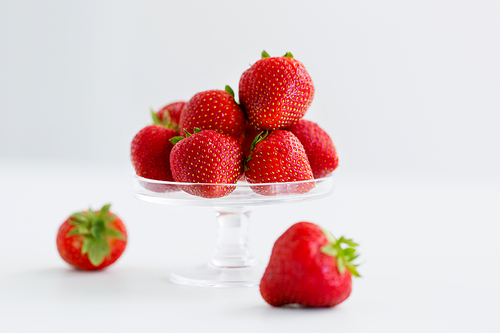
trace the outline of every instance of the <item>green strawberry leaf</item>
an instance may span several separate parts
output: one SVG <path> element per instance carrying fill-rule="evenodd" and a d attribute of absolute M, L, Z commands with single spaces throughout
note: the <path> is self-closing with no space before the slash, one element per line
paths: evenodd
<path fill-rule="evenodd" d="M 288 52 L 282 57 L 285 57 L 294 58 L 292 53 Z"/>
<path fill-rule="evenodd" d="M 94 238 L 86 237 L 85 236 L 82 246 L 82 255 L 88 253 L 91 247 L 94 242 Z"/>
<path fill-rule="evenodd" d="M 117 219 L 116 215 L 108 215 L 104 220 L 104 222 L 106 226 L 110 223 Z"/>
<path fill-rule="evenodd" d="M 361 275 L 357 272 L 356 267 L 359 265 L 353 265 L 349 264 L 346 266 L 349 271 L 353 276 L 357 277 L 361 277 Z"/>
<path fill-rule="evenodd" d="M 268 58 L 271 56 L 264 50 L 263 49 L 261 56 L 261 58 Z"/>
<path fill-rule="evenodd" d="M 176 144 L 183 139 L 185 139 L 185 137 L 181 136 L 174 136 L 176 137 L 172 137 L 172 138 L 168 140 L 174 145 Z"/>
<path fill-rule="evenodd" d="M 109 204 L 105 204 L 101 209 L 98 217 L 99 219 L 104 221 L 109 211 L 111 205 Z"/>
<path fill-rule="evenodd" d="M 91 209 L 90 207 L 86 213 L 85 213 L 87 217 L 90 220 L 88 221 L 96 220 L 98 215 L 97 214 L 97 213 L 92 210 Z"/>
<path fill-rule="evenodd" d="M 321 230 L 326 237 L 329 243 L 333 243 L 337 242 L 337 239 L 328 231 L 322 228 L 321 229 Z"/>
<path fill-rule="evenodd" d="M 335 258 L 338 270 L 340 274 L 343 274 L 347 268 L 352 275 L 356 277 L 360 277 L 360 275 L 356 269 L 358 265 L 353 263 L 354 260 L 358 258 L 359 255 L 356 251 L 356 249 L 359 245 L 352 240 L 344 237 L 337 239 L 329 232 L 323 229 L 321 229 L 327 239 L 328 243 L 321 247 L 321 252 L 327 255 L 331 256 Z"/>
<path fill-rule="evenodd" d="M 96 220 L 92 225 L 90 229 L 90 233 L 93 237 L 97 239 L 98 238 L 103 237 L 105 229 L 105 226 L 104 221 L 100 220 Z"/>
<path fill-rule="evenodd" d="M 322 252 L 333 257 L 336 257 L 338 253 L 338 252 L 334 247 L 330 246 L 324 246 L 326 247 L 322 247 L 321 250 Z"/>
<path fill-rule="evenodd" d="M 85 214 L 80 212 L 78 212 L 71 215 L 71 219 L 68 221 L 70 224 L 77 225 L 89 223 L 89 220 Z"/>
<path fill-rule="evenodd" d="M 269 131 L 262 131 L 264 132 L 260 132 L 254 139 L 251 145 L 249 155 L 245 161 L 244 170 L 247 171 L 248 169 L 247 164 L 250 160 L 252 156 L 253 152 L 254 149 L 257 144 L 265 139 L 269 133 Z"/>
<path fill-rule="evenodd" d="M 88 257 L 93 266 L 99 266 L 104 260 L 105 256 L 109 256 L 110 254 L 110 250 L 109 245 L 105 239 L 103 238 L 99 238 L 94 240 L 94 241 L 90 246 L 89 250 L 88 251 Z"/>
<path fill-rule="evenodd" d="M 344 261 L 343 260 L 340 256 L 336 258 L 338 271 L 341 273 L 339 274 L 343 274 L 346 268 L 344 264 Z"/>
<path fill-rule="evenodd" d="M 86 235 L 90 234 L 90 232 L 87 226 L 78 226 L 74 228 L 71 231 L 66 234 L 66 238 L 67 237 L 75 235 Z"/>
<path fill-rule="evenodd" d="M 158 116 L 151 107 L 150 112 L 151 110 L 151 115 L 153 120 L 153 124 L 156 125 L 164 126 L 163 122 L 161 122 Z"/>
<path fill-rule="evenodd" d="M 225 91 L 229 93 L 233 98 L 234 100 L 235 94 L 232 88 L 228 85 L 225 86 Z"/>
<path fill-rule="evenodd" d="M 124 235 L 119 231 L 117 229 L 109 228 L 104 231 L 105 235 L 111 237 L 120 239 L 124 240 L 126 239 Z"/>

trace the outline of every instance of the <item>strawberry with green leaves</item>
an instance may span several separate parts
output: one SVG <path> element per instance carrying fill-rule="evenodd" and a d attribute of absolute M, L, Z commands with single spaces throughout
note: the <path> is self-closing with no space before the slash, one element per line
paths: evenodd
<path fill-rule="evenodd" d="M 110 207 L 109 204 L 102 207 L 100 211 L 95 211 L 89 210 L 85 212 L 80 212 L 72 214 L 60 227 L 57 236 L 57 247 L 60 255 L 65 262 L 79 269 L 86 270 L 99 270 L 112 264 L 121 256 L 125 249 L 127 244 L 127 234 L 126 229 L 121 219 L 109 211 Z"/>
<path fill-rule="evenodd" d="M 240 141 L 245 130 L 245 117 L 244 113 L 238 104 L 234 101 L 234 92 L 228 85 L 225 90 L 211 90 L 198 93 L 190 99 L 186 105 L 184 110 L 181 115 L 180 122 L 180 129 L 181 133 L 185 131 L 192 133 L 195 128 L 213 130 L 230 136 Z"/>
<path fill-rule="evenodd" d="M 260 284 L 260 292 L 265 301 L 271 305 L 277 307 L 289 304 L 295 304 L 306 307 L 331 307 L 341 303 L 350 296 L 352 285 L 352 276 L 359 277 L 357 265 L 352 262 L 358 257 L 356 250 L 358 245 L 351 240 L 343 237 L 337 239 L 317 225 L 309 222 L 299 222 L 290 227 L 275 243 L 272 252 L 271 257 Z"/>
<path fill-rule="evenodd" d="M 230 194 L 236 186 L 215 184 L 235 184 L 240 177 L 243 171 L 243 167 L 244 155 L 241 147 L 237 140 L 232 137 L 213 130 L 201 130 L 196 128 L 193 134 L 186 132 L 186 138 L 182 137 L 176 137 L 171 140 L 174 144 L 170 156 L 170 164 L 173 178 L 176 182 L 193 183 L 211 183 L 208 185 L 179 185 L 179 188 L 190 194 L 206 198 L 218 198 Z"/>
<path fill-rule="evenodd" d="M 179 123 L 181 114 L 186 104 L 183 100 L 178 102 L 170 103 L 159 110 L 156 114 L 159 124 L 164 125 L 165 127 L 173 129 L 179 132 Z M 156 121 L 155 124 L 158 124 Z"/>
<path fill-rule="evenodd" d="M 259 129 L 270 130 L 283 129 L 295 123 L 304 116 L 314 97 L 315 89 L 311 78 L 303 64 L 294 58 L 292 54 L 288 52 L 282 57 L 271 57 L 263 50 L 262 58 L 242 74 L 239 84 L 239 100 L 251 125 Z"/>
<path fill-rule="evenodd" d="M 278 183 L 274 185 L 251 186 L 252 190 L 261 195 L 294 194 L 306 193 L 314 187 L 314 183 L 306 181 L 313 180 L 313 174 L 304 148 L 296 136 L 290 132 L 284 130 L 264 131 L 256 137 L 252 146 L 250 156 L 246 159 L 245 176 L 248 182 L 252 184 L 263 183 Z M 298 182 L 293 185 L 288 182 Z"/>
<path fill-rule="evenodd" d="M 325 177 L 334 171 L 338 165 L 338 157 L 336 149 L 330 136 L 317 124 L 307 120 L 301 119 L 300 121 L 287 129 L 293 133 L 300 141 L 303 145 L 307 155 L 315 178 Z"/>

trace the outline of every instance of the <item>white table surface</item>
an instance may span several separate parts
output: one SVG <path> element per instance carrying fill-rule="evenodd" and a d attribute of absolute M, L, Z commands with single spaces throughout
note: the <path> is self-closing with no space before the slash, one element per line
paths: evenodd
<path fill-rule="evenodd" d="M 0 332 L 115 332 L 119 330 L 129 332 L 254 332 L 258 330 L 297 332 L 318 330 L 331 332 L 500 332 L 500 248 L 498 244 L 500 217 L 498 184 L 463 182 L 444 182 L 406 178 L 361 177 L 337 172 L 335 191 L 331 196 L 312 202 L 289 205 L 257 207 L 251 211 L 250 241 L 256 256 L 264 261 L 268 259 L 274 240 L 293 223 L 305 220 L 320 224 L 337 235 L 346 235 L 360 242 L 363 264 L 360 268 L 363 278 L 354 280 L 351 297 L 338 307 L 327 309 L 273 308 L 263 301 L 257 288 L 231 289 L 208 289 L 175 285 L 168 280 L 169 272 L 178 267 L 200 264 L 209 258 L 215 242 L 216 227 L 212 209 L 164 206 L 141 202 L 133 197 L 130 190 L 129 169 L 109 166 L 81 165 L 65 162 L 16 161 L 0 160 L 0 314 Z M 55 243 L 56 230 L 68 215 L 91 206 L 96 209 L 108 202 L 113 202 L 112 210 L 122 218 L 128 229 L 129 243 L 125 253 L 116 264 L 101 272 L 79 272 L 68 267 L 58 255 Z"/>

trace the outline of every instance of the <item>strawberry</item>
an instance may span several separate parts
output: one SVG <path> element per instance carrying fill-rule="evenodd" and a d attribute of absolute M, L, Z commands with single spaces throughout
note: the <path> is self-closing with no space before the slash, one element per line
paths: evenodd
<path fill-rule="evenodd" d="M 179 122 L 181 113 L 185 106 L 187 102 L 181 101 L 179 102 L 175 102 L 167 105 L 160 109 L 156 114 L 160 123 L 164 125 L 165 127 L 173 129 L 177 131 L 179 130 Z"/>
<path fill-rule="evenodd" d="M 122 254 L 126 248 L 127 240 L 127 234 L 126 229 L 122 221 L 114 214 L 109 211 L 110 206 L 109 204 L 102 207 L 100 211 L 92 211 L 73 213 L 60 227 L 57 236 L 57 246 L 60 256 L 69 264 L 79 269 L 86 270 L 98 270 L 113 264 Z"/>
<path fill-rule="evenodd" d="M 262 59 L 258 61 L 242 74 L 239 84 L 239 99 L 251 125 L 259 129 L 270 130 L 283 129 L 295 123 L 304 116 L 313 99 L 315 90 L 312 80 L 302 63 L 293 58 L 293 54 L 289 53 L 282 57 L 271 57 L 263 50 Z"/>
<path fill-rule="evenodd" d="M 256 137 L 254 141 L 251 153 L 246 162 L 245 175 L 249 183 L 266 183 L 299 182 L 295 184 L 252 186 L 252 189 L 257 193 L 264 195 L 289 194 L 296 193 L 305 193 L 314 187 L 314 183 L 300 181 L 313 180 L 313 174 L 303 147 L 299 140 L 291 132 L 283 130 L 270 131 L 263 132 Z"/>
<path fill-rule="evenodd" d="M 307 155 L 315 178 L 325 177 L 336 169 L 338 165 L 338 156 L 333 142 L 328 134 L 317 124 L 307 120 L 301 119 L 299 122 L 288 128 L 300 141 L 303 145 Z"/>
<path fill-rule="evenodd" d="M 233 184 L 237 182 L 243 171 L 243 152 L 241 147 L 237 141 L 233 137 L 211 130 L 202 130 L 196 129 L 192 135 L 188 133 L 186 138 L 178 137 L 171 139 L 175 144 L 170 155 L 170 164 L 173 177 L 176 182 L 201 183 L 226 184 Z M 206 198 L 217 198 L 227 195 L 233 191 L 236 187 L 228 185 L 221 186 L 215 185 L 189 185 L 185 186 L 178 186 L 187 193 Z"/>
<path fill-rule="evenodd" d="M 299 222 L 290 227 L 275 243 L 272 252 L 271 257 L 260 284 L 260 292 L 265 301 L 274 306 L 281 306 L 289 304 L 296 304 L 306 307 L 331 307 L 344 301 L 350 295 L 352 283 L 351 275 L 359 276 L 356 270 L 357 265 L 351 262 L 358 257 L 355 248 L 359 245 L 350 240 L 343 237 L 336 239 L 329 233 L 323 230 L 315 224 L 307 222 Z"/>
<path fill-rule="evenodd" d="M 234 99 L 234 94 L 229 86 L 226 86 L 226 91 L 218 90 L 213 90 L 197 93 L 186 105 L 184 110 L 181 115 L 179 128 L 182 133 L 185 129 L 191 134 L 195 128 L 214 130 L 233 137 L 240 141 L 245 129 L 245 115 Z"/>
<path fill-rule="evenodd" d="M 160 125 L 148 125 L 136 134 L 131 143 L 131 160 L 137 175 L 149 179 L 165 181 L 173 181 L 173 179 L 170 168 L 169 156 L 173 145 L 169 140 L 174 137 L 178 136 L 178 132 Z M 148 189 L 157 192 L 164 192 L 170 190 L 176 190 L 176 187 L 172 185 L 156 184 L 148 184 Z M 156 115 L 153 111 L 151 115 Z"/>

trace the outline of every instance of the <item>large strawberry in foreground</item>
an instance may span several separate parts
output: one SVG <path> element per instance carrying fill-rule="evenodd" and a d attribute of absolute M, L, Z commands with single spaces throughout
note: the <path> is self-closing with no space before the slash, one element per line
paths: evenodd
<path fill-rule="evenodd" d="M 332 307 L 342 302 L 350 296 L 352 284 L 351 275 L 359 276 L 356 270 L 357 265 L 352 263 L 358 256 L 355 249 L 358 245 L 351 240 L 343 238 L 337 239 L 315 224 L 307 222 L 298 222 L 291 227 L 275 242 L 272 252 L 271 257 L 260 284 L 260 292 L 265 301 L 274 306 L 283 306 L 289 304 L 296 304 L 306 307 Z"/>
<path fill-rule="evenodd" d="M 262 59 L 258 61 L 242 74 L 239 84 L 239 100 L 245 111 L 251 125 L 259 129 L 270 130 L 283 129 L 295 123 L 304 116 L 314 97 L 315 89 L 311 78 L 303 64 L 297 60 L 289 53 L 282 57 L 271 57 L 264 51 L 262 55 Z"/>
<path fill-rule="evenodd" d="M 60 255 L 67 263 L 79 269 L 86 270 L 98 270 L 113 264 L 121 255 L 124 251 L 127 243 L 127 234 L 126 229 L 122 221 L 114 214 L 109 211 L 110 205 L 104 205 L 99 212 L 90 210 L 83 212 L 79 212 L 71 215 L 60 227 L 57 236 L 57 247 Z"/>
<path fill-rule="evenodd" d="M 226 91 L 218 90 L 211 90 L 198 93 L 192 97 L 186 105 L 184 110 L 181 115 L 179 127 L 181 134 L 185 131 L 192 133 L 195 128 L 214 130 L 232 137 L 240 141 L 245 130 L 245 115 L 239 105 L 235 102 L 232 89 L 227 85 Z"/>
<path fill-rule="evenodd" d="M 243 171 L 244 154 L 240 145 L 233 137 L 211 130 L 202 130 L 196 129 L 192 135 L 188 133 L 186 138 L 180 137 L 171 139 L 175 144 L 170 155 L 170 164 L 173 177 L 176 182 L 199 183 L 210 183 L 210 185 L 179 185 L 179 188 L 190 194 L 206 198 L 217 198 L 230 194 L 236 186 L 215 184 L 236 184 Z"/>
<path fill-rule="evenodd" d="M 300 141 L 303 145 L 307 155 L 315 178 L 325 177 L 334 171 L 338 165 L 338 157 L 336 149 L 330 136 L 317 124 L 307 120 L 301 119 L 299 122 L 288 128 Z"/>
<path fill-rule="evenodd" d="M 278 183 L 274 185 L 268 185 L 252 186 L 252 190 L 263 195 L 292 194 L 297 194 L 306 193 L 314 187 L 314 182 L 305 182 L 313 179 L 313 174 L 304 148 L 298 139 L 291 132 L 283 130 L 277 130 L 270 132 L 263 132 L 255 138 L 250 154 L 246 161 L 245 176 L 248 182 L 253 184 L 262 183 Z"/>

